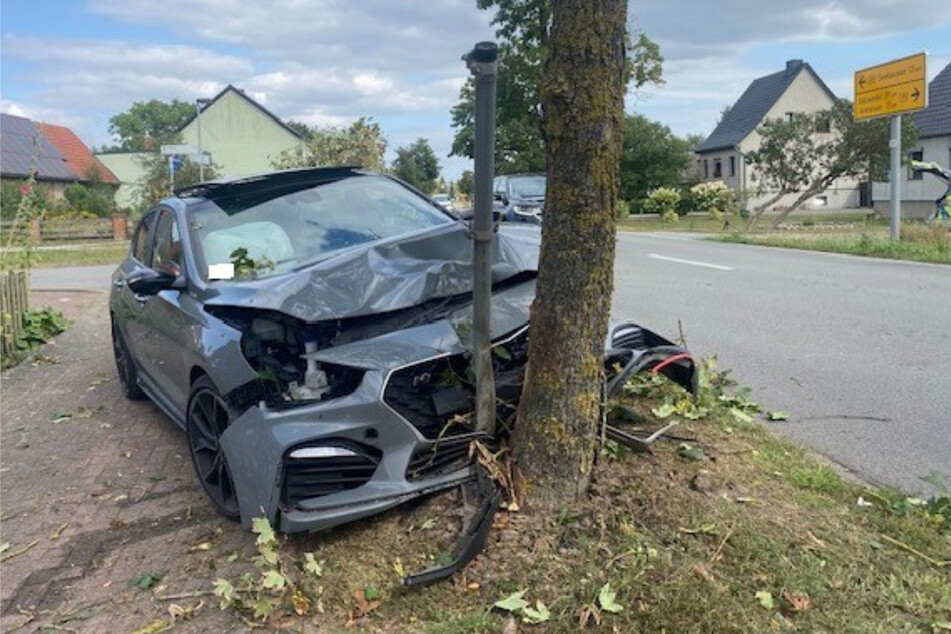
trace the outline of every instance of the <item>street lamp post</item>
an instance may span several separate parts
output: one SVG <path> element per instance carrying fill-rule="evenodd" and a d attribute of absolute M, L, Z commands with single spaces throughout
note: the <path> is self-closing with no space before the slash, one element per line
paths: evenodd
<path fill-rule="evenodd" d="M 208 104 L 211 100 L 204 98 L 198 98 L 196 101 L 196 113 L 197 139 L 199 170 L 199 182 L 204 182 L 204 162 L 202 146 L 201 112 L 204 105 Z"/>

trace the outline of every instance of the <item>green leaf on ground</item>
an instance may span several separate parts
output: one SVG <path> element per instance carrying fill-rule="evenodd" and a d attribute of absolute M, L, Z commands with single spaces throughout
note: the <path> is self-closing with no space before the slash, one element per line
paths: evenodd
<path fill-rule="evenodd" d="M 767 413 L 768 420 L 773 421 L 787 421 L 789 418 L 789 413 L 782 411 L 772 411 Z"/>
<path fill-rule="evenodd" d="M 537 600 L 535 608 L 528 606 L 523 608 L 522 612 L 524 621 L 530 624 L 538 624 L 549 620 L 550 616 L 550 612 L 545 604 L 541 600 Z"/>
<path fill-rule="evenodd" d="M 379 589 L 374 586 L 370 585 L 366 585 L 364 588 L 364 596 L 367 601 L 375 601 L 381 599 L 381 593 Z"/>
<path fill-rule="evenodd" d="M 278 570 L 268 570 L 267 572 L 263 573 L 262 584 L 264 588 L 271 589 L 282 589 L 285 587 L 287 580 Z"/>
<path fill-rule="evenodd" d="M 152 571 L 148 572 L 142 573 L 129 581 L 127 585 L 131 588 L 136 587 L 144 590 L 149 589 L 161 581 L 165 574 L 165 572 L 159 572 Z"/>
<path fill-rule="evenodd" d="M 663 419 L 672 416 L 676 411 L 676 407 L 671 403 L 664 403 L 658 407 L 652 408 L 651 413 L 658 418 Z"/>
<path fill-rule="evenodd" d="M 705 456 L 703 450 L 696 446 L 684 443 L 680 445 L 677 452 L 679 456 L 691 461 L 697 461 L 702 460 Z"/>
<path fill-rule="evenodd" d="M 770 610 L 774 609 L 775 605 L 774 599 L 770 591 L 762 590 L 755 593 L 755 597 L 763 608 Z"/>
<path fill-rule="evenodd" d="M 616 594 L 609 584 L 606 584 L 600 589 L 598 597 L 598 603 L 601 609 L 608 612 L 615 613 L 621 612 L 625 608 L 616 602 Z"/>
<path fill-rule="evenodd" d="M 303 567 L 306 572 L 316 577 L 322 576 L 323 572 L 321 563 L 317 561 L 313 553 L 307 552 L 305 555 L 305 562 Z"/>
<path fill-rule="evenodd" d="M 527 588 L 510 595 L 504 599 L 495 602 L 493 607 L 510 612 L 517 612 L 522 610 L 529 605 L 527 601 L 525 601 L 523 597 L 528 592 Z"/>

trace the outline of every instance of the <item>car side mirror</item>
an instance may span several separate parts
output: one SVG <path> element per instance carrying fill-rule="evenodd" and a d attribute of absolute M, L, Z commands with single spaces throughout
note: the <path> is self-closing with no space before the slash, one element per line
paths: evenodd
<path fill-rule="evenodd" d="M 181 278 L 167 271 L 159 271 L 152 269 L 145 269 L 136 272 L 129 276 L 127 283 L 128 287 L 137 295 L 147 296 L 154 295 L 161 291 L 176 288 L 182 288 L 183 284 L 179 281 Z"/>
<path fill-rule="evenodd" d="M 507 205 L 508 201 L 507 197 L 504 193 L 500 192 L 495 192 L 493 195 L 494 200 L 501 202 L 503 205 Z"/>

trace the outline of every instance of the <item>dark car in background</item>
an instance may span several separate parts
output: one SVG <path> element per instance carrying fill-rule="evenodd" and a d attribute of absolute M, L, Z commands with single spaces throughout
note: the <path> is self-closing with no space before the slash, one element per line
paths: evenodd
<path fill-rule="evenodd" d="M 495 208 L 502 220 L 509 222 L 525 222 L 535 224 L 541 224 L 546 192 L 547 180 L 545 174 L 515 174 L 496 177 L 493 182 L 493 195 L 495 203 Z"/>
<path fill-rule="evenodd" d="M 322 168 L 281 172 L 199 184 L 148 209 L 135 230 L 129 255 L 115 271 L 109 306 L 116 363 L 121 386 L 128 398 L 149 397 L 184 430 L 199 482 L 218 511 L 247 525 L 261 515 L 285 532 L 322 529 L 375 514 L 413 498 L 471 481 L 475 474 L 468 447 L 479 436 L 470 424 L 475 392 L 469 368 L 472 326 L 472 241 L 467 225 L 394 178 L 350 168 Z M 504 227 L 494 236 L 493 287 L 491 333 L 500 417 L 510 415 L 520 395 L 530 333 L 528 319 L 537 273 L 539 230 L 531 227 Z M 665 340 L 631 323 L 612 329 L 605 346 L 605 369 L 614 386 L 629 372 L 669 358 Z M 693 375 L 692 363 L 679 358 L 668 363 L 665 372 L 677 371 L 686 386 Z"/>

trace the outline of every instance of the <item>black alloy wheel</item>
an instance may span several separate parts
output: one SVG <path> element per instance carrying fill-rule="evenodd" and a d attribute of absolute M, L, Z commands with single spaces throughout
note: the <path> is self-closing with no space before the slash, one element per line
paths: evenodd
<path fill-rule="evenodd" d="M 146 396 L 138 383 L 137 369 L 118 326 L 113 319 L 112 324 L 112 339 L 115 361 L 121 389 L 125 397 L 130 400 L 142 400 Z"/>
<path fill-rule="evenodd" d="M 235 520 L 239 519 L 239 508 L 233 479 L 224 453 L 219 440 L 233 418 L 231 411 L 218 392 L 211 380 L 203 376 L 196 380 L 193 386 L 187 409 L 186 430 L 190 451 L 199 481 L 219 513 L 230 519 Z"/>

